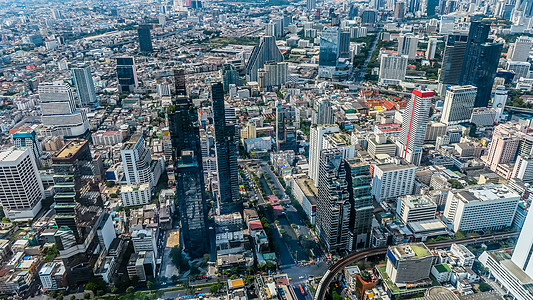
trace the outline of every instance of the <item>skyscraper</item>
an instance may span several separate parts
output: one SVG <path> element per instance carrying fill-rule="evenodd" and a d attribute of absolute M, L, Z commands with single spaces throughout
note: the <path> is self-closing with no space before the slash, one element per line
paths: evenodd
<path fill-rule="evenodd" d="M 94 84 L 91 73 L 90 67 L 81 67 L 77 68 L 74 68 L 71 70 L 73 75 L 73 80 L 75 85 L 79 103 L 80 107 L 84 107 L 97 108 L 98 106 L 98 98 L 97 100 Z"/>
<path fill-rule="evenodd" d="M 173 106 L 168 110 L 169 128 L 173 152 L 173 159 L 175 163 L 176 185 L 176 192 L 180 214 L 180 219 L 185 250 L 193 257 L 199 257 L 208 252 L 209 246 L 209 242 L 207 230 L 207 201 L 205 191 L 205 186 L 203 173 L 201 145 L 197 111 L 190 98 L 183 95 L 178 95 L 173 102 Z M 179 70 L 174 74 L 180 74 Z"/>
<path fill-rule="evenodd" d="M 140 25 L 138 29 L 138 34 L 140 51 L 143 52 L 151 52 L 154 50 L 153 49 L 150 30 L 152 26 L 150 25 Z"/>
<path fill-rule="evenodd" d="M 287 82 L 288 72 L 288 63 L 284 62 L 278 63 L 280 62 L 274 62 L 272 63 L 266 63 L 263 68 L 258 70 L 258 79 L 257 81 L 260 88 L 268 90 L 272 89 L 274 87 L 280 87 Z"/>
<path fill-rule="evenodd" d="M 319 237 L 329 252 L 337 251 L 341 252 L 349 249 L 350 235 L 350 220 L 352 207 L 350 201 L 345 163 L 342 156 L 342 152 L 336 149 L 326 149 L 321 152 L 320 158 L 318 194 L 316 225 Z"/>
<path fill-rule="evenodd" d="M 476 98 L 477 88 L 473 86 L 469 85 L 467 86 L 453 86 L 449 87 L 446 93 L 445 98 L 443 110 L 441 118 L 441 122 L 448 125 L 452 125 L 462 123 L 469 122 L 471 117 L 475 99 Z"/>
<path fill-rule="evenodd" d="M 435 57 L 437 45 L 438 42 L 436 38 L 430 38 L 428 42 L 428 44 L 426 52 L 426 59 L 434 59 Z"/>
<path fill-rule="evenodd" d="M 39 97 L 41 102 L 42 122 L 48 128 L 44 131 L 45 135 L 56 135 L 70 137 L 82 136 L 88 132 L 89 124 L 85 111 L 77 109 L 74 96 L 70 86 L 71 85 L 58 83 L 43 83 L 39 85 Z"/>
<path fill-rule="evenodd" d="M 429 16 L 434 16 L 436 13 L 436 7 L 438 6 L 439 2 L 438 0 L 427 0 L 426 9 L 426 15 Z"/>
<path fill-rule="evenodd" d="M 422 147 L 424 140 L 428 121 L 432 98 L 435 94 L 430 91 L 423 91 L 413 90 L 411 99 L 404 112 L 401 132 L 398 141 L 399 151 L 399 155 L 415 165 L 419 165 L 422 157 Z"/>
<path fill-rule="evenodd" d="M 489 147 L 487 155 L 485 159 L 485 165 L 493 171 L 497 171 L 498 165 L 508 163 L 514 162 L 516 158 L 520 143 L 520 136 L 516 134 L 514 128 L 505 124 L 502 124 L 495 127 Z"/>
<path fill-rule="evenodd" d="M 406 70 L 407 70 L 408 59 L 408 55 L 399 55 L 395 54 L 381 53 L 380 56 L 379 81 L 380 83 L 391 84 L 398 84 L 405 79 Z"/>
<path fill-rule="evenodd" d="M 223 87 L 222 83 L 214 83 L 211 88 L 211 92 L 213 107 L 215 134 L 216 141 L 215 145 L 217 161 L 217 166 L 219 190 L 219 208 L 221 213 L 232 212 L 240 202 L 239 188 L 238 183 L 238 168 L 237 157 L 238 159 L 236 132 L 236 125 L 226 121 L 225 107 Z"/>
<path fill-rule="evenodd" d="M 324 69 L 335 69 L 339 55 L 339 28 L 334 27 L 332 28 L 327 28 L 321 32 L 320 39 L 319 64 L 319 77 L 322 69 L 322 73 L 326 73 Z M 327 73 L 332 73 L 332 71 L 328 71 Z M 326 75 L 321 77 L 327 77 Z"/>
<path fill-rule="evenodd" d="M 311 127 L 310 132 L 309 158 L 309 176 L 314 182 L 316 187 L 318 186 L 319 174 L 320 154 L 323 148 L 323 139 L 325 134 L 339 132 L 340 130 L 338 125 L 329 125 L 325 124 Z"/>
<path fill-rule="evenodd" d="M 394 15 L 393 13 L 394 18 L 396 18 L 400 19 L 404 18 L 405 14 L 405 2 L 401 1 L 397 1 L 399 2 L 396 2 L 394 10 Z"/>
<path fill-rule="evenodd" d="M 527 18 L 528 18 L 533 16 L 533 1 L 531 0 L 517 0 L 515 6 L 515 11 L 517 11 L 521 12 L 521 15 Z"/>
<path fill-rule="evenodd" d="M 87 281 L 93 274 L 91 263 L 100 255 L 100 251 L 96 251 L 99 244 L 97 233 L 98 228 L 104 217 L 102 210 L 103 203 L 99 191 L 98 182 L 95 178 L 93 161 L 88 140 L 74 139 L 67 142 L 63 148 L 53 154 L 52 159 L 54 174 L 54 189 L 56 193 L 54 197 L 55 205 L 55 222 L 58 228 L 54 236 L 62 259 L 67 270 L 70 284 L 75 285 L 79 282 Z"/>
<path fill-rule="evenodd" d="M 495 122 L 499 123 L 505 121 L 506 116 L 504 113 L 505 106 L 508 98 L 508 94 L 504 86 L 498 86 L 494 94 L 492 105 L 492 107 L 496 112 Z"/>
<path fill-rule="evenodd" d="M 117 57 L 117 64 L 116 68 L 119 87 L 119 92 L 123 94 L 125 93 L 129 93 L 133 92 L 134 88 L 138 87 L 138 81 L 136 69 L 135 62 L 133 57 Z"/>
<path fill-rule="evenodd" d="M 221 70 L 220 71 L 222 79 L 224 86 L 224 90 L 225 92 L 229 91 L 229 88 L 230 84 L 235 84 L 236 86 L 240 86 L 242 85 L 242 81 L 238 72 L 233 64 L 224 64 Z"/>
<path fill-rule="evenodd" d="M 150 187 L 155 187 L 156 184 L 154 176 L 151 169 L 152 158 L 150 149 L 146 148 L 144 137 L 140 134 L 134 134 L 124 145 L 120 152 L 124 171 L 125 180 L 127 185 L 136 184 L 142 184 L 146 183 L 150 184 Z"/>
<path fill-rule="evenodd" d="M 478 88 L 474 107 L 486 107 L 489 101 L 494 80 L 500 57 L 502 47 L 502 43 L 492 43 L 488 38 L 490 29 L 490 25 L 479 22 L 471 22 L 468 37 L 460 35 L 452 35 L 448 37 L 448 41 L 445 50 L 442 69 L 439 79 L 441 95 L 445 90 L 445 86 L 454 85 L 472 85 Z"/>
<path fill-rule="evenodd" d="M 401 55 L 407 55 L 409 60 L 413 60 L 416 59 L 417 48 L 418 42 L 418 37 L 415 36 L 411 33 L 409 33 L 404 35 L 400 35 L 400 36 L 398 40 L 398 54 Z"/>
<path fill-rule="evenodd" d="M 314 102 L 314 105 L 312 119 L 313 124 L 319 125 L 326 124 L 334 124 L 335 122 L 335 117 L 331 102 L 329 100 L 325 99 L 321 99 Z"/>
<path fill-rule="evenodd" d="M 371 189 L 372 176 L 370 172 L 370 165 L 366 162 L 359 158 L 350 158 L 345 160 L 347 175 L 348 191 L 350 195 L 351 207 L 352 209 L 350 219 L 350 235 L 351 241 L 349 251 L 355 251 L 359 249 L 368 247 L 369 240 L 372 227 L 373 209 L 373 199 Z"/>
<path fill-rule="evenodd" d="M 246 68 L 246 72 L 249 77 L 249 81 L 257 81 L 257 71 L 261 68 L 263 68 L 266 62 L 283 62 L 284 58 L 276 44 L 276 39 L 272 36 L 266 36 L 261 38 L 258 46 L 254 47 L 247 64 Z"/>
<path fill-rule="evenodd" d="M 13 221 L 21 221 L 33 219 L 37 214 L 41 208 L 41 201 L 44 197 L 44 190 L 35 159 L 29 148 L 22 150 L 7 150 L 0 153 L 0 203 L 7 217 Z"/>
<path fill-rule="evenodd" d="M 299 129 L 300 120 L 300 116 L 299 109 L 294 106 L 288 105 L 278 105 L 276 108 L 276 137 L 277 149 L 278 151 L 285 150 L 292 150 L 296 152 L 298 147 L 296 130 Z"/>

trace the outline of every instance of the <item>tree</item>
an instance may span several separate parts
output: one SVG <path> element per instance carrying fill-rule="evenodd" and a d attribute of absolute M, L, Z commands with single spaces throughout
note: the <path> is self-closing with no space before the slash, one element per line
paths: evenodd
<path fill-rule="evenodd" d="M 134 287 L 132 286 L 131 286 L 126 289 L 126 293 L 128 293 L 128 294 L 133 292 L 134 291 Z"/>
<path fill-rule="evenodd" d="M 483 282 L 479 284 L 479 291 L 484 292 L 486 292 L 492 290 L 492 287 L 488 284 L 485 282 Z"/>
<path fill-rule="evenodd" d="M 85 289 L 88 290 L 95 292 L 98 290 L 104 290 L 107 288 L 107 284 L 103 279 L 98 277 L 94 277 L 86 284 Z"/>
<path fill-rule="evenodd" d="M 154 285 L 154 284 L 153 282 L 148 280 L 146 284 L 148 289 L 150 290 L 153 289 Z"/>
<path fill-rule="evenodd" d="M 338 292 L 334 290 L 332 293 L 332 299 L 335 300 L 343 300 L 343 298 L 337 293 Z"/>
<path fill-rule="evenodd" d="M 90 299 L 91 298 L 91 294 L 89 293 L 84 293 L 84 299 Z"/>
<path fill-rule="evenodd" d="M 111 188 L 115 186 L 115 182 L 113 181 L 106 181 L 106 186 L 110 188 Z"/>
<path fill-rule="evenodd" d="M 71 297 L 70 295 L 70 300 L 76 300 L 76 296 L 72 295 Z"/>

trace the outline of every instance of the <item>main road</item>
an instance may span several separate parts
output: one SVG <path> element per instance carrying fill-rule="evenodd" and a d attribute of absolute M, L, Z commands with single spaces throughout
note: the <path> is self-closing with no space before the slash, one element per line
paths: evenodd
<path fill-rule="evenodd" d="M 321 300 L 325 299 L 325 295 L 330 285 L 337 274 L 347 266 L 367 258 L 385 254 L 388 248 L 386 247 L 380 247 L 356 252 L 352 253 L 338 261 L 334 265 L 330 267 L 321 279 L 314 297 L 315 300 Z M 519 234 L 516 232 L 512 232 L 510 233 L 501 233 L 483 236 L 437 242 L 425 244 L 429 248 L 434 248 L 447 247 L 454 243 L 461 244 L 471 244 L 483 242 L 500 240 L 515 237 Z"/>

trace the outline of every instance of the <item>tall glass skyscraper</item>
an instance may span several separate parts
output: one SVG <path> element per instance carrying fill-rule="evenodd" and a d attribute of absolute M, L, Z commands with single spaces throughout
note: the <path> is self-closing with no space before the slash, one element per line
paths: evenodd
<path fill-rule="evenodd" d="M 479 22 L 471 22 L 468 36 L 460 35 L 453 35 L 449 36 L 445 50 L 442 68 L 439 80 L 440 87 L 439 91 L 444 94 L 446 87 L 452 85 L 472 85 L 478 88 L 474 107 L 486 107 L 489 101 L 497 69 L 502 48 L 502 43 L 493 43 L 488 38 L 490 30 L 490 25 Z"/>
<path fill-rule="evenodd" d="M 207 229 L 207 203 L 202 164 L 201 146 L 197 111 L 190 98 L 183 95 L 177 95 L 172 105 L 168 110 L 169 128 L 173 152 L 174 167 L 176 182 L 176 192 L 180 214 L 180 219 L 184 244 L 184 248 L 191 257 L 200 257 L 209 251 L 209 243 Z M 175 72 L 177 81 L 181 81 L 183 73 L 179 70 Z M 181 86 L 182 82 L 176 82 L 176 86 Z M 179 91 L 184 87 L 178 87 Z"/>
<path fill-rule="evenodd" d="M 152 52 L 153 50 L 151 35 L 150 31 L 151 27 L 151 25 L 140 25 L 138 29 L 138 34 L 140 51 L 143 52 Z"/>
<path fill-rule="evenodd" d="M 136 69 L 135 62 L 133 57 L 125 57 L 117 57 L 117 63 L 116 68 L 119 87 L 119 93 L 128 93 L 133 92 L 134 88 L 138 86 L 138 81 Z"/>
<path fill-rule="evenodd" d="M 348 191 L 350 195 L 351 207 L 352 209 L 350 219 L 350 232 L 351 240 L 349 251 L 354 251 L 368 247 L 372 227 L 373 209 L 373 198 L 371 193 L 372 187 L 371 188 L 372 177 L 369 164 L 360 158 L 348 158 L 345 162 L 346 166 L 348 187 Z"/>
<path fill-rule="evenodd" d="M 236 134 L 236 124 L 227 122 L 224 99 L 223 83 L 214 83 L 211 87 L 214 119 L 215 135 L 216 142 L 215 143 L 219 190 L 219 209 L 221 214 L 226 213 L 233 212 L 240 201 L 238 181 L 238 162 L 237 164 L 238 152 Z"/>

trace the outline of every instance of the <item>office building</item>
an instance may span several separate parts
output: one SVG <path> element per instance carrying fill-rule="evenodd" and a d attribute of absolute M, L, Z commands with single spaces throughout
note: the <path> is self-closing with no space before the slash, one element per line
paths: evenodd
<path fill-rule="evenodd" d="M 469 85 L 467 86 L 452 86 L 448 88 L 446 93 L 443 110 L 441 118 L 441 122 L 448 125 L 452 125 L 462 123 L 466 123 L 470 121 L 477 92 L 477 88 L 473 86 Z"/>
<path fill-rule="evenodd" d="M 258 70 L 264 67 L 266 62 L 284 62 L 283 56 L 280 51 L 276 44 L 276 39 L 272 36 L 265 36 L 261 38 L 258 46 L 254 47 L 246 66 L 246 73 L 250 81 L 257 81 L 258 75 Z"/>
<path fill-rule="evenodd" d="M 408 55 L 401 55 L 384 53 L 382 52 L 380 56 L 379 82 L 385 84 L 399 84 L 405 79 L 406 69 L 407 71 Z"/>
<path fill-rule="evenodd" d="M 430 60 L 435 58 L 436 50 L 438 42 L 439 41 L 435 38 L 430 38 L 428 42 L 427 51 L 426 49 L 425 57 Z"/>
<path fill-rule="evenodd" d="M 479 107 L 473 109 L 472 114 L 470 121 L 470 123 L 472 123 L 479 127 L 491 127 L 494 125 L 496 116 L 497 114 L 496 110 L 492 108 Z"/>
<path fill-rule="evenodd" d="M 146 148 L 145 140 L 141 134 L 135 134 L 126 142 L 120 152 L 124 171 L 124 180 L 127 185 L 136 184 L 142 184 L 146 183 L 150 185 L 150 187 L 155 187 L 157 183 L 151 170 L 152 160 L 150 149 Z"/>
<path fill-rule="evenodd" d="M 80 107 L 86 107 L 94 109 L 99 107 L 98 100 L 96 94 L 93 80 L 91 72 L 90 67 L 80 67 L 71 69 L 78 99 L 78 103 Z"/>
<path fill-rule="evenodd" d="M 270 90 L 274 87 L 280 87 L 287 82 L 288 74 L 288 63 L 284 62 L 269 62 L 264 65 L 264 68 L 258 69 L 258 79 L 257 77 L 258 86 L 262 89 Z"/>
<path fill-rule="evenodd" d="M 44 197 L 44 189 L 39 174 L 35 159 L 29 148 L 22 150 L 7 150 L 0 152 L 0 203 L 6 216 L 13 221 L 17 221 L 32 220 L 37 214 L 41 208 L 41 201 Z"/>
<path fill-rule="evenodd" d="M 403 114 L 402 129 L 398 141 L 399 151 L 399 155 L 408 161 L 416 165 L 420 164 L 422 157 L 422 146 L 425 138 L 432 98 L 435 94 L 430 91 L 423 91 L 413 90 L 411 99 L 408 104 Z"/>
<path fill-rule="evenodd" d="M 531 261 L 531 256 L 533 252 L 533 236 L 529 230 L 533 227 L 533 214 L 528 214 L 525 221 L 524 225 L 517 242 L 511 259 L 513 263 L 523 271 L 531 278 L 533 278 L 533 261 Z"/>
<path fill-rule="evenodd" d="M 496 91 L 495 90 L 492 104 L 492 108 L 496 111 L 496 115 L 494 121 L 494 122 L 499 123 L 503 122 L 506 120 L 507 116 L 504 111 L 505 107 L 508 97 L 508 92 L 506 91 L 504 86 L 497 86 Z"/>
<path fill-rule="evenodd" d="M 55 222 L 58 228 L 54 236 L 62 260 L 65 266 L 70 285 L 75 285 L 88 280 L 93 276 L 92 266 L 90 262 L 95 262 L 103 248 L 98 248 L 99 242 L 97 235 L 98 225 L 104 221 L 104 214 L 102 210 L 103 203 L 99 191 L 99 187 L 94 172 L 93 160 L 87 140 L 79 139 L 74 139 L 68 141 L 63 147 L 52 156 L 52 168 L 54 172 L 54 188 L 56 192 L 54 196 L 55 206 Z M 111 218 L 107 218 L 106 222 L 112 222 Z"/>
<path fill-rule="evenodd" d="M 530 156 L 530 157 L 518 155 L 516 162 L 514 166 L 511 178 L 517 178 L 521 180 L 526 183 L 533 183 L 533 157 Z"/>
<path fill-rule="evenodd" d="M 217 161 L 217 165 L 219 189 L 219 209 L 223 212 L 231 212 L 235 205 L 240 203 L 238 180 L 238 165 L 237 160 L 238 154 L 237 145 L 238 141 L 236 137 L 236 124 L 227 121 L 226 116 L 223 87 L 222 83 L 214 83 L 211 88 L 211 92 L 213 107 L 215 134 L 216 141 L 215 145 Z"/>
<path fill-rule="evenodd" d="M 387 201 L 395 201 L 400 196 L 410 195 L 413 191 L 416 171 L 417 167 L 414 165 L 403 160 L 398 160 L 396 161 L 375 165 L 372 182 L 372 194 L 378 202 Z"/>
<path fill-rule="evenodd" d="M 138 31 L 139 44 L 139 48 L 141 52 L 153 52 L 153 49 L 151 35 L 150 31 L 152 26 L 147 24 L 145 25 L 140 25 L 137 31 Z"/>
<path fill-rule="evenodd" d="M 500 164 L 510 163 L 515 161 L 520 142 L 520 137 L 511 125 L 503 124 L 499 124 L 494 130 L 491 142 L 489 146 L 488 153 L 485 159 L 485 165 L 491 170 L 496 172 Z"/>
<path fill-rule="evenodd" d="M 316 224 L 319 237 L 327 250 L 331 252 L 335 251 L 340 252 L 349 249 L 350 233 L 350 226 L 351 210 L 350 195 L 348 189 L 346 170 L 341 151 L 334 149 L 326 149 L 321 152 L 320 159 L 318 189 L 318 194 Z"/>
<path fill-rule="evenodd" d="M 298 147 L 296 130 L 298 130 L 300 126 L 300 113 L 299 108 L 291 105 L 278 105 L 276 108 L 276 137 L 277 151 L 293 150 L 297 153 Z"/>
<path fill-rule="evenodd" d="M 43 264 L 40 269 L 38 273 L 42 286 L 45 291 L 50 291 L 62 289 L 66 289 L 67 285 L 66 270 L 64 264 L 60 261 L 55 261 L 49 262 Z"/>
<path fill-rule="evenodd" d="M 437 137 L 444 136 L 446 135 L 447 129 L 447 125 L 439 122 L 431 121 L 429 122 L 428 122 L 426 131 L 425 142 L 433 142 L 437 140 Z"/>
<path fill-rule="evenodd" d="M 509 50 L 507 54 L 507 59 L 512 61 L 519 62 L 527 62 L 529 55 L 533 42 L 531 38 L 526 36 L 520 36 L 509 48 Z"/>
<path fill-rule="evenodd" d="M 515 61 L 509 61 L 508 60 L 506 69 L 514 73 L 513 82 L 517 82 L 522 78 L 528 78 L 529 76 L 529 72 L 531 65 L 529 62 Z"/>
<path fill-rule="evenodd" d="M 318 125 L 335 124 L 335 116 L 332 105 L 330 101 L 326 99 L 322 99 L 314 102 L 312 119 L 312 123 Z"/>
<path fill-rule="evenodd" d="M 339 35 L 340 29 L 335 27 L 331 28 L 327 28 L 322 31 L 320 35 L 320 40 L 319 63 L 319 77 L 322 69 L 324 73 L 331 74 L 337 65 L 337 63 L 339 56 Z M 326 77 L 325 75 L 320 77 Z"/>
<path fill-rule="evenodd" d="M 474 107 L 486 107 L 489 101 L 496 72 L 498 65 L 502 47 L 502 43 L 492 43 L 488 38 L 490 29 L 490 25 L 475 21 L 471 23 L 468 36 L 459 34 L 449 35 L 445 49 L 442 68 L 439 77 L 440 92 L 442 96 L 445 91 L 446 86 L 453 85 L 472 85 L 478 88 Z"/>
<path fill-rule="evenodd" d="M 397 1 L 394 8 L 394 15 L 393 13 L 394 18 L 403 19 L 405 16 L 405 2 L 401 1 Z"/>
<path fill-rule="evenodd" d="M 129 57 L 116 57 L 116 67 L 118 82 L 119 86 L 118 86 L 120 94 L 124 94 L 133 93 L 134 89 L 138 87 L 138 83 L 137 72 L 135 62 L 133 57 Z"/>
<path fill-rule="evenodd" d="M 434 220 L 436 215 L 437 205 L 430 197 L 425 195 L 421 196 L 406 195 L 398 198 L 397 202 L 396 213 L 402 222 L 405 224 L 412 222 L 416 222 L 430 220 Z"/>
<path fill-rule="evenodd" d="M 120 186 L 120 195 L 123 207 L 140 206 L 145 205 L 151 203 L 151 189 L 149 183 L 144 183 L 140 184 L 132 183 L 134 184 L 124 185 Z"/>
<path fill-rule="evenodd" d="M 371 192 L 371 188 L 372 176 L 370 172 L 370 165 L 362 159 L 356 158 L 349 158 L 345 160 L 346 168 L 346 175 L 352 210 L 350 216 L 350 241 L 348 251 L 355 251 L 368 247 L 372 227 L 373 211 L 373 198 Z"/>
<path fill-rule="evenodd" d="M 428 0 L 426 4 L 426 15 L 429 16 L 434 16 L 436 13 L 436 8 L 438 7 L 439 3 L 439 1 L 437 0 Z"/>
<path fill-rule="evenodd" d="M 459 190 L 455 190 L 449 193 L 446 202 L 444 217 L 450 228 L 454 232 L 461 231 L 472 232 L 486 230 L 497 230 L 510 227 L 512 223 L 520 197 L 516 192 L 501 184 L 485 184 L 472 186 Z"/>
<path fill-rule="evenodd" d="M 44 135 L 51 136 L 57 135 L 58 136 L 73 137 L 82 136 L 86 134 L 89 128 L 89 123 L 85 111 L 77 109 L 75 98 L 70 85 L 59 83 L 41 83 L 39 86 L 39 97 L 41 102 L 42 124 L 47 127 L 44 131 Z"/>
<path fill-rule="evenodd" d="M 224 86 L 224 90 L 225 92 L 229 91 L 229 89 L 230 85 L 234 84 L 236 86 L 242 86 L 242 81 L 240 77 L 239 73 L 233 64 L 224 64 L 221 70 L 220 71 L 222 79 Z"/>
<path fill-rule="evenodd" d="M 311 127 L 310 132 L 309 158 L 309 176 L 313 181 L 316 187 L 318 186 L 319 176 L 320 154 L 323 149 L 323 140 L 325 135 L 331 133 L 336 133 L 340 131 L 338 125 L 320 125 Z"/>
<path fill-rule="evenodd" d="M 431 268 L 435 262 L 434 254 L 422 243 L 414 243 L 412 244 L 403 244 L 389 247 L 387 253 L 387 261 L 386 272 L 391 282 L 397 285 L 400 284 L 408 284 L 410 283 L 414 285 L 427 281 L 432 282 L 429 278 Z"/>
<path fill-rule="evenodd" d="M 417 50 L 418 42 L 418 37 L 414 36 L 411 32 L 406 34 L 400 35 L 398 39 L 398 52 L 396 52 L 400 55 L 407 55 L 409 60 L 413 60 L 416 59 Z M 396 2 L 398 3 L 396 4 L 400 3 L 402 2 Z"/>
<path fill-rule="evenodd" d="M 389 138 L 383 134 L 373 134 L 367 138 L 368 145 L 367 150 L 369 154 L 375 158 L 381 155 L 385 154 L 391 157 L 395 156 L 397 149 L 397 145 Z"/>
<path fill-rule="evenodd" d="M 21 129 L 10 130 L 11 136 L 13 144 L 16 149 L 24 149 L 28 148 L 33 156 L 38 167 L 42 166 L 41 165 L 40 158 L 42 153 L 42 149 L 41 144 L 38 139 L 34 130 L 27 128 L 19 128 Z"/>

